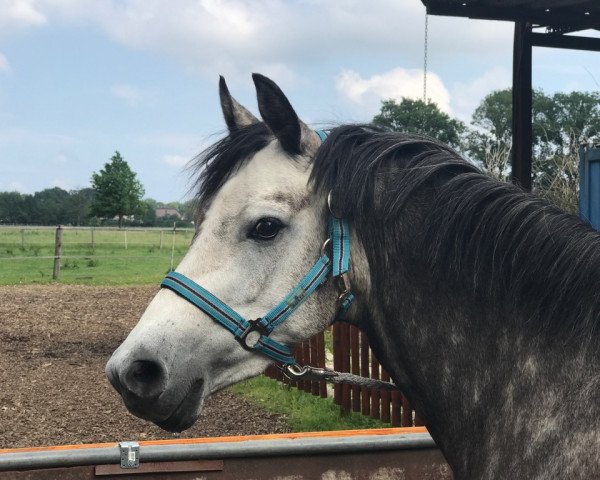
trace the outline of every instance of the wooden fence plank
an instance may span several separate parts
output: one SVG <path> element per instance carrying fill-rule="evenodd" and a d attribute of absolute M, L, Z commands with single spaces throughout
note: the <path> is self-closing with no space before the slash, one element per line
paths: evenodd
<path fill-rule="evenodd" d="M 355 375 L 360 375 L 360 354 L 359 331 L 355 326 L 349 326 L 350 334 L 351 373 Z M 359 413 L 361 410 L 360 387 L 356 386 L 352 386 L 351 393 L 352 391 L 352 410 Z"/>
<path fill-rule="evenodd" d="M 380 393 L 378 389 L 374 388 L 371 391 L 371 417 L 376 419 L 380 419 Z M 379 379 L 379 363 L 375 356 L 371 350 L 371 378 L 375 379 Z"/>
<path fill-rule="evenodd" d="M 383 389 L 380 393 L 381 397 L 381 419 L 383 422 L 390 423 L 391 421 L 390 411 L 391 401 L 391 392 Z M 383 367 L 381 370 L 381 380 L 385 381 L 389 381 L 390 377 L 387 371 Z"/>
<path fill-rule="evenodd" d="M 311 354 L 310 341 L 306 341 L 302 344 L 303 354 L 303 365 L 311 365 Z M 312 389 L 311 382 L 309 381 L 303 381 L 303 388 L 306 393 L 311 393 Z"/>
<path fill-rule="evenodd" d="M 318 339 L 318 335 L 311 337 L 310 342 L 310 355 L 311 361 L 310 365 L 319 366 Z M 311 382 L 311 393 L 316 396 L 320 395 L 319 394 L 319 382 L 315 381 Z"/>
<path fill-rule="evenodd" d="M 347 324 L 341 324 L 341 333 L 342 367 L 341 371 L 346 373 L 350 372 L 350 326 Z M 350 411 L 351 407 L 351 389 L 349 384 L 342 384 L 342 411 L 346 413 Z"/>
<path fill-rule="evenodd" d="M 334 370 L 341 371 L 342 367 L 342 347 L 341 349 L 342 336 L 340 331 L 343 327 L 341 323 L 335 323 L 332 328 L 333 328 L 333 356 Z M 334 403 L 338 405 L 342 405 L 342 386 L 339 384 L 334 384 Z"/>
<path fill-rule="evenodd" d="M 325 336 L 325 332 L 321 332 L 317 335 L 317 339 L 318 361 L 317 366 L 321 368 L 325 368 L 326 366 Z M 325 381 L 321 381 L 319 384 L 319 393 L 321 398 L 327 398 L 327 385 Z"/>
<path fill-rule="evenodd" d="M 402 398 L 402 394 L 398 391 L 392 391 L 391 394 L 392 404 L 392 408 L 391 423 L 393 427 L 397 427 L 401 426 L 401 418 Z"/>
<path fill-rule="evenodd" d="M 370 350 L 367 336 L 362 332 L 360 333 L 361 355 L 361 376 L 369 378 L 370 376 Z M 361 390 L 361 413 L 364 415 L 370 415 L 371 408 L 371 393 L 370 389 L 363 387 Z"/>
<path fill-rule="evenodd" d="M 412 426 L 413 423 L 412 408 L 409 402 L 407 397 L 403 395 L 402 404 L 402 425 L 407 427 Z"/>

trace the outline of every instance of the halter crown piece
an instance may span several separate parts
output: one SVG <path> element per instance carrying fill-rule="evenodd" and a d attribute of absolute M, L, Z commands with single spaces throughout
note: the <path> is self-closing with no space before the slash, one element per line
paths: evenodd
<path fill-rule="evenodd" d="M 352 293 L 348 276 L 350 253 L 349 229 L 347 220 L 335 217 L 331 211 L 330 198 L 327 199 L 330 211 L 329 224 L 329 237 L 323 245 L 321 256 L 293 289 L 272 309 L 263 316 L 254 320 L 246 319 L 214 295 L 181 273 L 174 271 L 169 273 L 161 283 L 161 287 L 170 289 L 211 317 L 222 326 L 231 332 L 243 348 L 250 351 L 257 351 L 286 366 L 296 365 L 291 349 L 286 345 L 273 340 L 269 336 L 274 329 L 288 318 L 316 289 L 326 281 L 330 274 L 335 278 L 340 278 L 341 291 L 338 301 L 338 309 L 334 321 L 341 319 L 350 307 L 355 297 Z M 316 132 L 323 142 L 326 138 L 327 134 L 320 130 Z M 327 251 L 331 243 L 331 259 Z"/>

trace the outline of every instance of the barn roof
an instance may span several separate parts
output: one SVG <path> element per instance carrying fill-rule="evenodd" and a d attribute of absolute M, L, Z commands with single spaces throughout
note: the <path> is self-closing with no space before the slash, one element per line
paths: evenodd
<path fill-rule="evenodd" d="M 477 19 L 502 20 L 517 22 L 528 22 L 535 26 L 546 27 L 553 31 L 564 33 L 588 29 L 600 29 L 600 1 L 596 0 L 422 0 L 429 14 L 465 17 Z"/>

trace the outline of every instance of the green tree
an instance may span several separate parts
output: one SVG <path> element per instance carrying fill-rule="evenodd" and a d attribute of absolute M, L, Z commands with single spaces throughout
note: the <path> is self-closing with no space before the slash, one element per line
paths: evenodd
<path fill-rule="evenodd" d="M 90 215 L 91 207 L 95 194 L 95 190 L 92 188 L 82 188 L 84 189 L 70 191 L 69 194 L 68 210 L 69 216 L 69 223 L 79 226 L 87 223 L 88 218 Z"/>
<path fill-rule="evenodd" d="M 30 214 L 30 222 L 35 224 L 46 225 L 56 225 L 69 223 L 69 210 L 68 206 L 69 200 L 69 193 L 65 190 L 59 187 L 54 187 L 39 191 L 34 193 L 33 198 L 33 208 Z"/>
<path fill-rule="evenodd" d="M 118 217 L 119 229 L 123 224 L 123 220 L 125 216 L 143 213 L 143 204 L 141 200 L 144 194 L 144 188 L 136 177 L 136 173 L 132 171 L 126 161 L 121 156 L 117 150 L 110 160 L 99 173 L 92 173 L 92 186 L 95 191 L 95 196 L 91 206 L 91 214 L 100 217 Z"/>
<path fill-rule="evenodd" d="M 31 195 L 23 194 L 14 191 L 12 192 L 0 192 L 0 223 L 9 224 L 26 224 L 30 222 L 30 213 Z"/>
<path fill-rule="evenodd" d="M 595 142 L 600 139 L 600 92 L 578 92 L 547 94 L 541 90 L 534 90 L 532 115 L 533 127 L 533 152 L 534 188 L 566 210 L 577 211 L 578 167 L 577 149 L 580 143 Z M 472 120 L 473 129 L 467 137 L 467 150 L 471 158 L 480 162 L 490 172 L 504 179 L 508 177 L 510 158 L 512 151 L 512 93 L 510 88 L 493 92 L 486 96 L 474 112 Z"/>
<path fill-rule="evenodd" d="M 373 123 L 379 125 L 387 127 L 395 131 L 423 134 L 439 140 L 457 149 L 461 149 L 462 137 L 466 130 L 464 123 L 459 120 L 451 118 L 448 114 L 442 112 L 435 103 L 427 103 L 421 100 L 414 100 L 407 98 L 403 98 L 399 103 L 392 99 L 383 101 L 380 113 L 373 118 Z"/>
<path fill-rule="evenodd" d="M 148 226 L 155 226 L 157 220 L 155 211 L 158 206 L 159 205 L 157 201 L 151 198 L 147 198 L 143 200 L 144 204 L 144 212 L 142 217 L 142 221 L 143 225 Z"/>

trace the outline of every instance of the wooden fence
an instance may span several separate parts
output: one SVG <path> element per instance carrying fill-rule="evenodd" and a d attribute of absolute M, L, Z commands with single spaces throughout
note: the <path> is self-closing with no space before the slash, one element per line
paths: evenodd
<path fill-rule="evenodd" d="M 344 412 L 355 411 L 398 427 L 417 426 L 422 423 L 405 396 L 398 391 L 394 392 L 347 385 L 333 385 L 333 389 L 328 389 L 325 382 L 307 381 L 289 382 L 276 367 L 270 367 L 266 373 L 269 377 L 288 383 L 308 393 L 325 398 L 332 393 L 334 401 Z M 347 372 L 369 378 L 390 381 L 390 376 L 380 364 L 371 350 L 366 335 L 355 327 L 344 323 L 336 323 L 329 332 L 316 335 L 295 349 L 295 357 L 299 364 L 326 367 L 326 358 L 325 335 L 331 335 L 333 347 L 333 370 Z"/>

